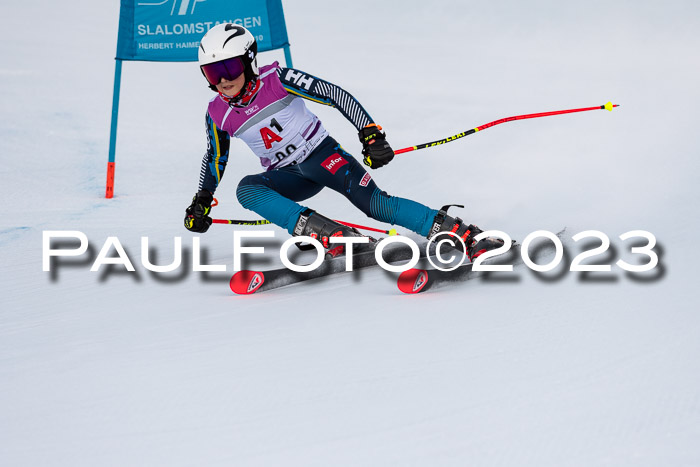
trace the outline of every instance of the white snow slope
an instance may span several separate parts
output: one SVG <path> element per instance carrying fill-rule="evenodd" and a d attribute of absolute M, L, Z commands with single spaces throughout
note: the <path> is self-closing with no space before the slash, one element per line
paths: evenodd
<path fill-rule="evenodd" d="M 567 230 L 569 258 L 545 280 L 520 267 L 513 281 L 474 281 L 416 296 L 403 296 L 396 288 L 394 275 L 377 269 L 246 297 L 230 293 L 234 227 L 214 225 L 201 239 L 207 263 L 227 265 L 228 273 L 194 273 L 190 261 L 172 274 L 152 274 L 141 265 L 141 236 L 148 236 L 161 265 L 173 259 L 173 237 L 180 236 L 190 259 L 193 236 L 182 227 L 183 212 L 196 189 L 205 140 L 203 118 L 210 95 L 196 64 L 124 63 L 117 152 L 116 198 L 104 199 L 119 2 L 29 0 L 3 3 L 0 18 L 0 191 L 4 209 L 0 227 L 0 466 L 192 465 L 223 466 L 467 465 L 484 466 L 700 466 L 700 319 L 697 287 L 698 125 L 700 66 L 700 3 L 694 1 L 370 2 L 286 2 L 285 9 L 295 67 L 338 84 L 354 94 L 386 131 L 394 149 L 434 140 L 510 115 L 615 103 L 621 108 L 508 123 L 443 146 L 398 156 L 390 166 L 371 173 L 383 190 L 437 207 L 447 203 L 466 203 L 459 215 L 485 228 L 502 230 L 519 239 L 536 230 Z M 93 260 L 108 236 L 117 236 L 134 264 L 136 274 L 115 265 L 90 273 L 91 256 L 60 260 L 50 272 L 42 272 L 42 231 L 79 230 L 88 236 Z M 241 176 L 261 171 L 256 158 L 238 141 L 217 197 L 214 217 L 255 218 L 236 202 L 235 189 Z M 611 273 L 569 273 L 570 259 L 584 249 L 570 237 L 591 228 L 608 234 L 616 250 L 595 259 L 613 265 Z M 651 273 L 628 275 L 613 264 L 618 258 L 644 263 L 618 235 L 641 228 L 656 235 L 661 264 Z M 361 153 L 354 128 L 335 109 L 308 103 L 350 153 Z M 328 189 L 305 203 L 329 216 L 377 226 Z M 280 264 L 277 247 L 288 235 L 277 227 L 275 242 L 267 242 L 265 268 Z M 283 58 L 276 52 L 261 54 L 262 64 Z"/>

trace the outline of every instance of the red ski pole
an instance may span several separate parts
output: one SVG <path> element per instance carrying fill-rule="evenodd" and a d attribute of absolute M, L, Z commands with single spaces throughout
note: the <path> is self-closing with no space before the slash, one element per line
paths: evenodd
<path fill-rule="evenodd" d="M 265 219 L 253 220 L 219 219 L 212 219 L 212 223 L 218 224 L 241 225 L 264 225 L 271 224 L 271 222 Z M 398 235 L 395 229 L 385 230 L 350 223 L 338 220 L 334 221 L 346 226 L 358 229 L 382 233 L 389 235 L 389 236 Z M 216 206 L 219 204 L 217 199 L 213 197 L 212 207 Z"/>
<path fill-rule="evenodd" d="M 615 107 L 619 106 L 610 102 L 600 106 L 554 111 L 514 116 L 500 119 L 477 127 L 447 138 L 406 148 L 400 149 L 393 152 L 399 154 L 444 144 L 475 133 L 496 125 L 510 121 L 536 118 L 563 114 L 603 109 L 610 111 Z"/>
<path fill-rule="evenodd" d="M 263 219 L 257 220 L 246 220 L 224 219 L 212 219 L 212 223 L 217 224 L 245 225 L 264 225 L 272 223 L 267 220 Z"/>
<path fill-rule="evenodd" d="M 242 225 L 264 225 L 271 224 L 271 222 L 263 219 L 259 220 L 246 220 L 224 219 L 212 219 L 212 223 L 219 224 Z M 398 235 L 395 229 L 385 230 L 369 227 L 337 220 L 334 221 L 346 226 L 359 229 L 364 230 L 382 233 L 392 236 L 393 235 Z"/>

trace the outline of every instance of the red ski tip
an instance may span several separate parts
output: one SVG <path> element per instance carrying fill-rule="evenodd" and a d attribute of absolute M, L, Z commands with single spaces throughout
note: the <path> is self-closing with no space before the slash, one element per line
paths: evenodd
<path fill-rule="evenodd" d="M 420 292 L 428 282 L 428 274 L 426 270 L 418 269 L 411 269 L 401 273 L 397 283 L 399 290 L 407 294 L 414 294 Z"/>
<path fill-rule="evenodd" d="M 249 271 L 245 270 L 235 273 L 230 280 L 230 287 L 233 292 L 237 294 L 252 294 L 260 288 L 264 282 L 264 273 L 257 271 Z"/>

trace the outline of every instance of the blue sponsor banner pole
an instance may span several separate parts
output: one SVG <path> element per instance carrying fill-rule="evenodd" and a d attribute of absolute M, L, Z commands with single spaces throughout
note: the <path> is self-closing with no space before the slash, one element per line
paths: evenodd
<path fill-rule="evenodd" d="M 291 54 L 289 46 L 284 46 L 285 61 L 288 68 L 293 68 Z"/>
<path fill-rule="evenodd" d="M 113 95 L 112 109 L 108 163 L 106 189 L 105 198 L 112 198 L 114 194 L 114 183 L 115 161 L 116 139 L 120 90 L 122 63 L 122 59 L 116 59 Z"/>
<path fill-rule="evenodd" d="M 293 66 L 282 6 L 282 0 L 121 0 L 119 28 L 115 72 L 106 193 L 107 198 L 114 197 L 114 180 L 117 126 L 122 66 L 123 60 L 175 62 L 197 61 L 199 42 L 202 36 L 213 26 L 223 23 L 234 23 L 248 28 L 257 40 L 259 52 L 283 48 L 287 67 Z"/>

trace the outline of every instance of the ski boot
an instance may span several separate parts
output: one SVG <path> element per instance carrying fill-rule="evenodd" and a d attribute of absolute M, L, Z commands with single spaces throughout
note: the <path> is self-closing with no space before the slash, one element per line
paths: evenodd
<path fill-rule="evenodd" d="M 317 240 L 326 248 L 326 258 L 328 259 L 337 257 L 345 254 L 345 246 L 341 244 L 334 245 L 329 242 L 329 238 L 342 236 L 345 237 L 360 237 L 364 236 L 357 230 L 339 223 L 324 216 L 310 209 L 306 209 L 299 217 L 295 226 L 293 236 L 308 236 Z M 364 251 L 368 249 L 369 245 L 377 241 L 370 236 L 370 244 L 353 244 L 353 252 L 356 253 Z"/>
<path fill-rule="evenodd" d="M 466 253 L 471 261 L 487 251 L 499 248 L 504 244 L 502 239 L 487 237 L 482 239 L 477 242 L 473 238 L 483 232 L 480 228 L 472 224 L 467 225 L 458 217 L 454 218 L 447 215 L 447 210 L 452 206 L 463 208 L 465 206 L 457 205 L 444 205 L 436 216 L 430 232 L 427 237 L 429 240 L 438 235 L 448 236 L 446 232 L 451 232 L 462 239 L 467 250 Z M 456 239 L 452 239 L 454 243 L 453 247 L 464 254 L 463 244 Z"/>

